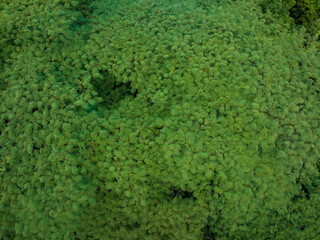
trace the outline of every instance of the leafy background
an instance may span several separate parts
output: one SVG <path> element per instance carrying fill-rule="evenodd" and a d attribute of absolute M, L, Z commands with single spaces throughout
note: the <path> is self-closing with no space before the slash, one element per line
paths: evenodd
<path fill-rule="evenodd" d="M 281 2 L 245 1 L 146 0 L 126 1 L 84 1 L 52 0 L 48 1 L 8 0 L 0 4 L 0 87 L 0 156 L 5 168 L 0 185 L 0 239 L 287 239 L 315 239 L 319 234 L 319 110 L 319 89 L 320 61 L 319 42 L 307 25 L 297 25 L 287 11 L 300 5 L 292 2 L 279 13 L 275 7 Z"/>

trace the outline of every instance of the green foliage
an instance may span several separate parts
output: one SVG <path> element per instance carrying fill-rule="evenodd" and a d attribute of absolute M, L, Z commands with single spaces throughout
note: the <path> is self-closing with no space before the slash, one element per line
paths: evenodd
<path fill-rule="evenodd" d="M 290 8 L 290 15 L 295 19 L 297 23 L 300 23 L 309 24 L 315 20 L 320 18 L 320 1 L 318 0 L 296 0 L 295 5 Z"/>
<path fill-rule="evenodd" d="M 4 171 L 5 173 L 6 169 L 5 167 L 6 163 L 6 157 L 2 157 L 4 158 L 1 158 L 0 163 L 0 180 L 1 182 L 1 177 Z"/>
<path fill-rule="evenodd" d="M 269 10 L 274 13 L 280 16 L 289 16 L 294 19 L 294 22 L 299 25 L 302 25 L 307 28 L 308 31 L 314 39 L 320 40 L 318 38 L 320 31 L 320 0 L 258 0 L 262 7 L 263 11 Z"/>
<path fill-rule="evenodd" d="M 320 1 L 318 0 L 282 0 L 278 1 L 272 0 L 262 0 L 260 1 L 262 5 L 264 10 L 268 9 L 278 14 L 284 15 L 289 15 L 294 18 L 296 23 L 301 24 L 309 24 L 320 17 Z"/>
<path fill-rule="evenodd" d="M 6 163 L 0 186 L 0 239 L 236 239 L 316 239 L 319 235 L 320 178 L 319 129 L 320 103 L 319 98 L 320 54 L 314 41 L 305 47 L 305 32 L 288 28 L 285 21 L 260 10 L 259 1 L 129 0 L 109 1 L 105 0 L 87 1 L 57 0 L 45 1 L 15 0 L 2 2 L 0 6 L 0 22 L 0 30 L 1 66 L 0 83 L 4 83 L 0 90 L 0 156 Z"/>

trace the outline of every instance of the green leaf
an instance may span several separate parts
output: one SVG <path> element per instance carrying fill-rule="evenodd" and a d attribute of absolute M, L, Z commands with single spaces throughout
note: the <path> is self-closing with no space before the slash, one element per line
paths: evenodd
<path fill-rule="evenodd" d="M 141 204 L 142 206 L 146 206 L 146 200 L 145 199 L 141 199 Z"/>

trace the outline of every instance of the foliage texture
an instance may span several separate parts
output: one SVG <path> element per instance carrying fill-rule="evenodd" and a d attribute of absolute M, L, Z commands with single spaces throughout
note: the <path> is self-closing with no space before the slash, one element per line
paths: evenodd
<path fill-rule="evenodd" d="M 6 161 L 6 169 L 0 184 L 0 239 L 72 239 L 76 240 L 169 239 L 234 239 L 316 239 L 320 234 L 320 173 L 320 125 L 320 54 L 314 41 L 305 46 L 305 31 L 290 28 L 286 20 L 274 18 L 272 12 L 263 12 L 257 1 L 159 0 L 79 1 L 67 0 L 3 0 L 0 7 L 0 158 Z"/>
<path fill-rule="evenodd" d="M 313 38 L 320 40 L 319 36 L 320 32 L 320 0 L 258 0 L 262 7 L 263 11 L 269 10 L 274 13 L 280 16 L 289 16 L 293 19 L 295 24 L 300 25 L 306 28 Z"/>

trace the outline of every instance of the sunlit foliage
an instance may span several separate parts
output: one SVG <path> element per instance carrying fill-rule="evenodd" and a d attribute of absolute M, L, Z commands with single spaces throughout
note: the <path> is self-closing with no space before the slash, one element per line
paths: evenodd
<path fill-rule="evenodd" d="M 110 1 L 34 0 L 5 0 L 0 6 L 0 159 L 6 162 L 0 185 L 0 239 L 95 239 L 99 240 L 148 239 L 316 239 L 320 234 L 319 149 L 320 130 L 319 126 L 320 106 L 319 96 L 320 54 L 314 41 L 305 46 L 305 30 L 295 30 L 282 18 L 275 18 L 272 12 L 263 12 L 257 1 L 161 0 Z"/>

